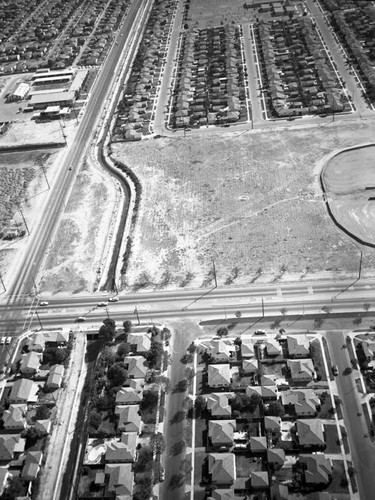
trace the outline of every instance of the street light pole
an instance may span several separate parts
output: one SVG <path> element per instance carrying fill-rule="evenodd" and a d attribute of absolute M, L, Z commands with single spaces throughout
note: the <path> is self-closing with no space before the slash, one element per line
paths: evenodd
<path fill-rule="evenodd" d="M 43 326 L 39 315 L 37 309 L 35 309 L 35 312 L 39 323 L 42 330 L 43 330 Z"/>
<path fill-rule="evenodd" d="M 138 321 L 138 325 L 140 325 L 140 320 L 137 307 L 135 307 L 134 312 L 135 315 L 136 313 L 137 321 Z"/>
<path fill-rule="evenodd" d="M 0 274 L 0 280 L 2 285 L 4 289 L 4 292 L 6 292 L 6 288 L 4 283 L 3 280 L 1 272 Z"/>
<path fill-rule="evenodd" d="M 49 190 L 50 188 L 50 187 L 48 179 L 46 175 L 45 169 L 43 165 L 41 167 L 46 181 L 48 188 Z"/>
<path fill-rule="evenodd" d="M 214 260 L 212 258 L 213 270 L 214 274 L 215 288 L 217 288 L 217 278 L 215 264 Z"/>
<path fill-rule="evenodd" d="M 28 227 L 23 213 L 21 207 L 22 206 L 18 204 L 18 208 L 21 214 L 25 227 L 27 231 L 28 235 L 30 235 L 30 232 Z"/>

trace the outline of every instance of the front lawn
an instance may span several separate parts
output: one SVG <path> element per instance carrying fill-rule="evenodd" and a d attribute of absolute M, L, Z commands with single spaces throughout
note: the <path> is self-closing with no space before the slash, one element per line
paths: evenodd
<path fill-rule="evenodd" d="M 325 433 L 326 443 L 327 446 L 325 451 L 329 454 L 335 454 L 335 453 L 339 454 L 341 451 L 340 445 L 338 444 L 339 438 L 337 428 L 335 424 L 329 425 L 331 424 L 324 424 L 324 429 Z"/>
<path fill-rule="evenodd" d="M 349 493 L 343 460 L 332 460 L 333 470 L 332 480 L 328 487 L 327 486 L 327 491 L 331 493 Z"/>

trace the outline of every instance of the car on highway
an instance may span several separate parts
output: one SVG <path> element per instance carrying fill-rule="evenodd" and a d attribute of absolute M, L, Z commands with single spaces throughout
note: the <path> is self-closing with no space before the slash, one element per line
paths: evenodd
<path fill-rule="evenodd" d="M 99 307 L 105 307 L 109 304 L 106 302 L 100 302 L 96 305 Z"/>
<path fill-rule="evenodd" d="M 332 368 L 332 372 L 334 376 L 338 376 L 339 374 L 339 369 L 337 365 L 333 365 Z"/>
<path fill-rule="evenodd" d="M 12 337 L 6 337 L 6 342 L 5 343 L 9 345 L 12 341 Z"/>
<path fill-rule="evenodd" d="M 110 303 L 111 302 L 115 302 L 119 301 L 119 297 L 118 296 L 114 296 L 112 297 L 111 297 L 108 299 Z"/>
<path fill-rule="evenodd" d="M 86 317 L 82 316 L 80 316 L 76 318 L 75 322 L 82 322 L 86 321 Z"/>
<path fill-rule="evenodd" d="M 49 302 L 47 301 L 42 301 L 38 304 L 41 306 L 48 306 L 49 304 Z"/>

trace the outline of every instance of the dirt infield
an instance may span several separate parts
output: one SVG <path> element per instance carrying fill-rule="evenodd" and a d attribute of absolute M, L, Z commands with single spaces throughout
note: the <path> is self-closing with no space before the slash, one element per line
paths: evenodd
<path fill-rule="evenodd" d="M 340 153 L 327 162 L 323 172 L 322 177 L 328 201 L 332 214 L 337 222 L 357 238 L 371 245 L 375 245 L 375 146 L 369 146 Z"/>
<path fill-rule="evenodd" d="M 367 123 L 351 125 L 333 123 L 328 126 L 313 129 L 274 131 L 253 134 L 234 132 L 219 135 L 217 131 L 203 136 L 192 135 L 185 138 L 164 138 L 133 144 L 117 144 L 113 146 L 115 156 L 133 168 L 143 184 L 143 196 L 138 227 L 135 233 L 133 251 L 126 283 L 129 287 L 142 288 L 160 286 L 207 285 L 212 282 L 212 260 L 214 258 L 220 284 L 244 284 L 257 280 L 265 282 L 290 279 L 352 275 L 357 272 L 359 251 L 357 246 L 333 224 L 327 212 L 320 187 L 319 176 L 325 158 L 334 151 L 374 138 L 375 126 Z M 364 254 L 364 272 L 371 273 L 375 263 L 374 252 L 369 248 Z"/>

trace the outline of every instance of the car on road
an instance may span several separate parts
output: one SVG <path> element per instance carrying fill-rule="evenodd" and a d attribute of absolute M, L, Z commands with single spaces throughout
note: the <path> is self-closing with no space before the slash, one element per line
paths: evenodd
<path fill-rule="evenodd" d="M 49 302 L 47 301 L 42 301 L 38 304 L 41 306 L 48 306 L 49 304 Z"/>
<path fill-rule="evenodd" d="M 9 345 L 12 341 L 12 337 L 6 337 L 6 342 L 5 343 Z"/>
<path fill-rule="evenodd" d="M 4 345 L 6 340 L 6 338 L 5 337 L 1 337 L 0 340 L 0 345 Z"/>
<path fill-rule="evenodd" d="M 114 296 L 112 297 L 111 297 L 108 299 L 110 303 L 111 302 L 115 302 L 119 301 L 119 297 L 118 296 Z"/>
<path fill-rule="evenodd" d="M 339 374 L 339 370 L 337 365 L 333 365 L 332 368 L 332 372 L 334 376 L 338 376 Z"/>
<path fill-rule="evenodd" d="M 76 318 L 75 322 L 82 322 L 86 321 L 86 317 L 82 316 L 80 316 Z"/>
<path fill-rule="evenodd" d="M 109 304 L 106 302 L 100 302 L 96 305 L 99 307 L 105 307 Z"/>

